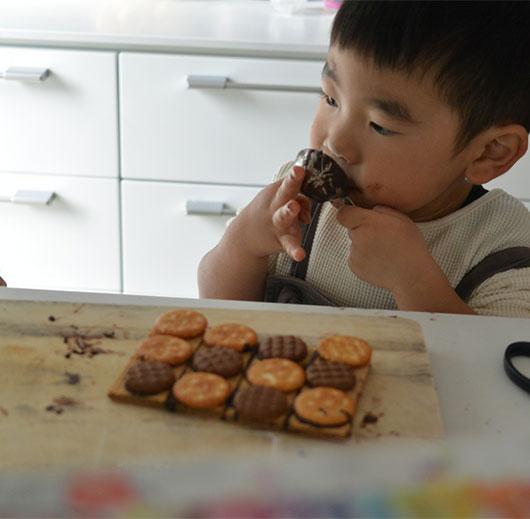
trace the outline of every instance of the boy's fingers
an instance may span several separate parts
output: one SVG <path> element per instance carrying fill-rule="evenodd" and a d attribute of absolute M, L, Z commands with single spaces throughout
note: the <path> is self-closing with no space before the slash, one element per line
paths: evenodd
<path fill-rule="evenodd" d="M 280 238 L 280 242 L 284 251 L 294 260 L 299 262 L 303 260 L 306 254 L 305 250 L 301 247 L 298 239 L 291 235 L 284 235 Z"/>
<path fill-rule="evenodd" d="M 276 210 L 273 215 L 272 220 L 273 225 L 277 228 L 282 230 L 286 229 L 290 226 L 297 221 L 300 210 L 300 204 L 294 200 L 290 200 L 290 201 Z"/>
<path fill-rule="evenodd" d="M 371 210 L 362 208 L 357 206 L 348 206 L 344 205 L 338 210 L 337 215 L 337 221 L 343 226 L 349 229 L 355 229 L 361 226 L 364 221 L 371 216 Z"/>
<path fill-rule="evenodd" d="M 285 204 L 289 200 L 296 198 L 299 193 L 305 174 L 305 170 L 297 166 L 293 166 L 289 174 L 283 180 L 277 192 L 276 197 L 279 204 L 281 205 Z"/>

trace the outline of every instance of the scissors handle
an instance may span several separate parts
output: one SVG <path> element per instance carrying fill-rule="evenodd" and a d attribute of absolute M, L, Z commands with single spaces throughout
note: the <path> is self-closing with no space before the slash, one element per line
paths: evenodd
<path fill-rule="evenodd" d="M 507 375 L 514 383 L 527 392 L 530 393 L 530 379 L 521 373 L 514 365 L 512 361 L 513 357 L 522 356 L 526 356 L 530 357 L 530 342 L 521 341 L 512 343 L 506 348 L 504 356 L 504 368 Z"/>

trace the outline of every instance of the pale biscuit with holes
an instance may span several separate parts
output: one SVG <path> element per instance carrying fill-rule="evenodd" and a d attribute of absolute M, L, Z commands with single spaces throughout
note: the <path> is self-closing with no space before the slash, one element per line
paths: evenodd
<path fill-rule="evenodd" d="M 355 366 L 361 366 L 366 364 L 371 360 L 372 349 L 370 345 L 365 341 L 359 338 L 351 336 L 333 335 L 321 340 L 317 348 L 319 355 L 326 360 L 334 362 L 339 362 Z"/>
<path fill-rule="evenodd" d="M 186 339 L 198 336 L 202 334 L 206 328 L 207 324 L 207 320 L 201 313 L 188 309 L 177 309 L 166 313 L 160 316 L 155 323 L 154 328 L 155 333 L 165 335 L 172 335 Z"/>
<path fill-rule="evenodd" d="M 164 362 L 173 366 L 181 364 L 190 358 L 193 352 L 192 346 L 184 339 L 175 336 L 167 335 L 153 335 L 146 338 L 141 344 L 137 351 L 137 356 L 143 360 L 156 361 Z"/>
<path fill-rule="evenodd" d="M 184 374 L 173 386 L 173 394 L 180 402 L 189 407 L 196 408 L 209 408 L 216 407 L 223 404 L 230 394 L 232 389 L 230 383 L 225 379 L 217 374 L 200 372 Z"/>
<path fill-rule="evenodd" d="M 350 422 L 356 410 L 354 400 L 348 395 L 342 391 L 334 388 L 326 387 L 317 387 L 303 391 L 294 399 L 294 410 L 297 416 L 302 420 L 318 426 L 337 426 Z"/>
<path fill-rule="evenodd" d="M 224 323 L 213 327 L 204 333 L 204 343 L 208 346 L 217 346 L 231 348 L 241 352 L 245 349 L 256 345 L 258 341 L 257 333 L 251 328 L 242 324 L 232 323 Z"/>
<path fill-rule="evenodd" d="M 305 380 L 305 373 L 302 367 L 295 362 L 291 360 L 283 358 L 271 358 L 252 363 L 247 373 L 247 378 L 250 383 L 255 385 L 275 388 L 285 392 L 294 391 L 303 385 Z"/>

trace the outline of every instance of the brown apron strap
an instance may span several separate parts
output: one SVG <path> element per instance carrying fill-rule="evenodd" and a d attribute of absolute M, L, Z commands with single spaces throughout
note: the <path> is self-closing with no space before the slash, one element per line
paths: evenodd
<path fill-rule="evenodd" d="M 512 247 L 490 254 L 471 269 L 461 280 L 455 290 L 462 300 L 467 301 L 474 289 L 487 279 L 495 274 L 512 269 L 530 267 L 530 247 Z"/>

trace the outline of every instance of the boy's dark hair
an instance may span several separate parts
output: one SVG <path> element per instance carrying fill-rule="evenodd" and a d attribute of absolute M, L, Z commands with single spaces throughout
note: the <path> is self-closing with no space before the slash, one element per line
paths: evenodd
<path fill-rule="evenodd" d="M 455 146 L 455 152 L 460 151 L 475 136 L 491 126 L 513 123 L 523 125 L 530 133 L 530 1 L 367 1 L 345 0 L 334 20 L 331 35 L 331 44 L 343 49 L 354 49 L 362 55 L 373 60 L 376 66 L 390 68 L 407 72 L 434 73 L 435 85 L 444 100 L 461 116 L 461 127 Z"/>

